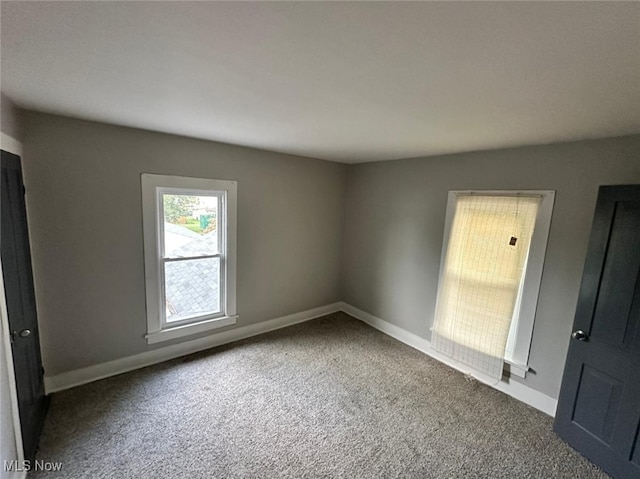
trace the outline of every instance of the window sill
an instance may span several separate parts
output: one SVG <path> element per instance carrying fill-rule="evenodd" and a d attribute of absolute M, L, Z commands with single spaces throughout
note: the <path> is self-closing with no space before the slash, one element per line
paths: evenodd
<path fill-rule="evenodd" d="M 512 375 L 522 378 L 526 378 L 526 374 L 529 370 L 529 367 L 526 365 L 518 364 L 505 359 L 504 364 L 504 369 Z"/>
<path fill-rule="evenodd" d="M 195 334 L 235 324 L 238 317 L 238 315 L 212 319 L 190 324 L 173 327 L 154 332 L 149 333 L 145 335 L 148 344 L 154 344 Z"/>

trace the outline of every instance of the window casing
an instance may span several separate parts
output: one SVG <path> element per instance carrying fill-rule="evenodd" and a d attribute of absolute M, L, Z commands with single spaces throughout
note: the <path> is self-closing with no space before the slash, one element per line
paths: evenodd
<path fill-rule="evenodd" d="M 147 340 L 150 344 L 198 333 L 233 324 L 236 320 L 235 286 L 236 282 L 236 219 L 237 183 L 232 181 L 143 174 L 141 180 L 142 189 L 147 317 Z"/>
<path fill-rule="evenodd" d="M 440 301 L 440 290 L 442 286 L 444 268 L 450 241 L 450 236 L 458 197 L 471 195 L 488 196 L 540 196 L 540 203 L 536 217 L 534 229 L 518 293 L 512 318 L 504 357 L 505 367 L 510 373 L 524 378 L 529 368 L 528 364 L 530 347 L 533 331 L 536 310 L 544 260 L 551 221 L 555 192 L 546 190 L 525 191 L 499 190 L 489 191 L 449 191 L 441 264 L 438 296 Z"/>

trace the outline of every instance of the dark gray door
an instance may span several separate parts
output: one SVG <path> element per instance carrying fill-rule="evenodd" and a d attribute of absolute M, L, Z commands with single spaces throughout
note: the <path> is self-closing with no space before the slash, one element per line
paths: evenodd
<path fill-rule="evenodd" d="M 573 331 L 566 363 L 554 428 L 559 436 L 584 455 L 616 478 L 640 478 L 640 199 L 640 186 L 608 186 L 600 188 L 577 307 Z"/>
<path fill-rule="evenodd" d="M 11 340 L 24 451 L 26 459 L 33 459 L 35 454 L 48 404 L 47 398 L 44 394 L 43 377 L 30 255 L 23 184 L 20 161 L 18 156 L 2 151 L 1 156 L 0 208 L 0 250 Z"/>

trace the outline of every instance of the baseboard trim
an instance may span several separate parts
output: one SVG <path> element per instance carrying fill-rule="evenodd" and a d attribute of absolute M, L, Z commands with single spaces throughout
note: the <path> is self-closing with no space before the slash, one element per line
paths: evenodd
<path fill-rule="evenodd" d="M 209 336 L 153 350 L 127 357 L 51 376 L 44 376 L 46 394 L 53 393 L 176 358 L 307 321 L 338 311 L 342 311 L 386 334 L 461 372 L 468 373 L 469 368 L 434 350 L 429 341 L 391 323 L 344 302 L 338 302 L 332 304 L 211 335 Z M 504 380 L 496 384 L 488 385 L 553 417 L 557 406 L 557 400 L 518 382 Z"/>
<path fill-rule="evenodd" d="M 461 372 L 466 373 L 470 372 L 469 368 L 434 350 L 429 341 L 371 314 L 357 308 L 347 303 L 342 302 L 341 307 L 342 311 L 386 334 Z M 498 384 L 486 384 L 553 417 L 555 416 L 557 405 L 557 400 L 518 382 L 503 379 Z"/>
<path fill-rule="evenodd" d="M 45 393 L 50 394 L 95 381 L 159 363 L 204 350 L 300 323 L 342 310 L 342 303 L 339 302 L 254 324 L 237 328 L 231 330 L 149 351 L 135 355 L 51 376 L 44 376 Z"/>

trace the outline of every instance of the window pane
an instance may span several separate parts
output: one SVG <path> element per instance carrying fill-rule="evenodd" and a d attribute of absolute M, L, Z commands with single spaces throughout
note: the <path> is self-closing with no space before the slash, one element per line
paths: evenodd
<path fill-rule="evenodd" d="M 219 196 L 207 196 L 163 194 L 164 220 L 164 256 L 170 258 L 209 255 L 218 253 L 218 226 Z"/>
<path fill-rule="evenodd" d="M 220 289 L 220 258 L 205 258 L 207 259 L 183 260 L 165 263 L 165 302 L 167 322 L 178 321 L 187 317 L 196 315 L 213 314 L 221 312 Z"/>

